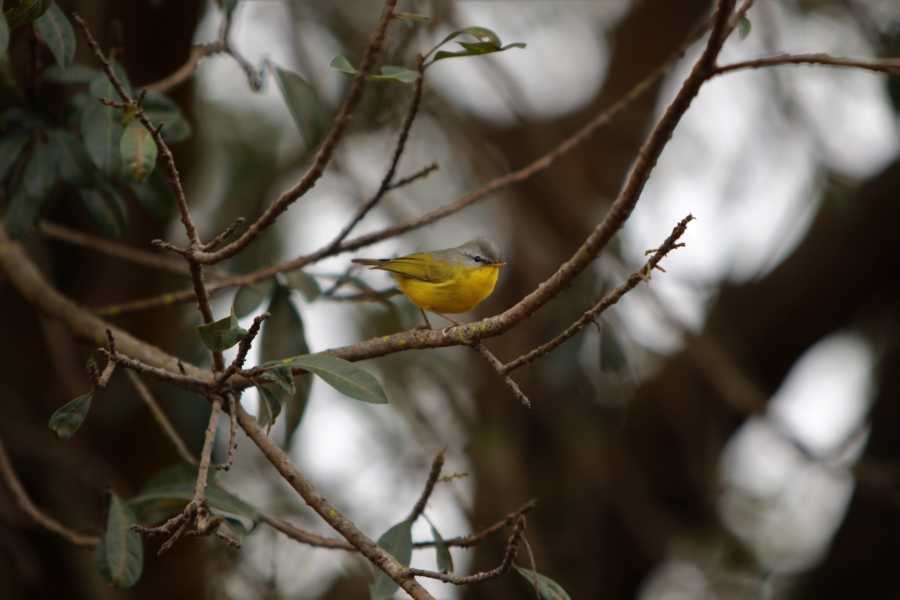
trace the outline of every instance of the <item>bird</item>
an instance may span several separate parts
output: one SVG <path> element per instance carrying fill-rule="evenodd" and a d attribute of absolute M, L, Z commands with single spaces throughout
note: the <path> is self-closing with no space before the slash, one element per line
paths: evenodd
<path fill-rule="evenodd" d="M 439 315 L 456 326 L 460 323 L 445 315 L 467 312 L 484 300 L 493 292 L 502 268 L 506 263 L 500 259 L 494 244 L 483 238 L 478 238 L 455 247 L 427 252 L 419 252 L 395 258 L 372 259 L 354 258 L 351 262 L 373 269 L 387 271 L 393 276 L 399 288 L 419 309 L 428 328 L 432 328 L 425 311 L 429 311 Z"/>

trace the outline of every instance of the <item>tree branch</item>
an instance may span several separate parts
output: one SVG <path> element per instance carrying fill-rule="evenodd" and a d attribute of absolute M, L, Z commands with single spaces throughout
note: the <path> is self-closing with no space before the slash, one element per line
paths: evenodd
<path fill-rule="evenodd" d="M 74 545 L 91 547 L 99 544 L 100 538 L 93 535 L 80 533 L 65 526 L 53 518 L 47 515 L 35 506 L 15 472 L 1 438 L 0 439 L 0 472 L 7 484 L 19 508 L 38 524 L 44 528 L 62 537 Z"/>
<path fill-rule="evenodd" d="M 197 459 L 187 447 L 184 441 L 175 429 L 173 425 L 154 397 L 151 391 L 135 372 L 131 370 L 126 370 L 126 374 L 140 397 L 148 407 L 152 415 L 166 436 L 172 443 L 180 457 L 186 462 L 193 465 L 198 465 Z"/>
<path fill-rule="evenodd" d="M 858 59 L 832 56 L 824 53 L 810 53 L 808 54 L 783 54 L 727 64 L 716 67 L 711 75 L 716 76 L 740 70 L 786 65 L 814 65 L 860 69 L 896 75 L 900 73 L 900 58 L 872 59 Z"/>

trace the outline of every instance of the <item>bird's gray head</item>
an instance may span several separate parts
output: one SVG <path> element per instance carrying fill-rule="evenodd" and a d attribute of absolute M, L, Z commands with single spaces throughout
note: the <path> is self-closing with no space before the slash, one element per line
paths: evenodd
<path fill-rule="evenodd" d="M 502 264 L 497 250 L 494 244 L 483 238 L 477 238 L 453 249 L 463 255 L 465 262 L 474 266 L 484 266 L 493 264 L 498 265 Z"/>

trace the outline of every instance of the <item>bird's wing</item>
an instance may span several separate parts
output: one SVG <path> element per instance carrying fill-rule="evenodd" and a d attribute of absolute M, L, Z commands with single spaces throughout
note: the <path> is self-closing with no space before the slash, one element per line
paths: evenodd
<path fill-rule="evenodd" d="M 443 261 L 439 262 L 432 260 L 428 254 L 420 253 L 388 260 L 380 263 L 372 268 L 384 270 L 408 278 L 438 284 L 451 280 L 453 275 L 452 269 L 448 268 Z"/>

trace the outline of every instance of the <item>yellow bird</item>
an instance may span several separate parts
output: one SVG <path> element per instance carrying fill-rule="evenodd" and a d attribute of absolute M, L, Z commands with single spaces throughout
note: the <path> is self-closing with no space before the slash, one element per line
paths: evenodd
<path fill-rule="evenodd" d="M 491 294 L 494 289 L 504 262 L 500 261 L 493 245 L 486 240 L 480 238 L 456 247 L 437 251 L 416 253 L 392 259 L 352 259 L 353 263 L 391 273 L 400 289 L 421 311 L 427 325 L 431 328 L 425 310 L 438 314 L 454 324 L 459 324 L 444 313 L 461 313 L 469 311 Z"/>

